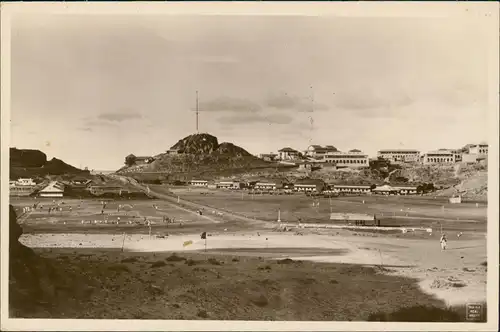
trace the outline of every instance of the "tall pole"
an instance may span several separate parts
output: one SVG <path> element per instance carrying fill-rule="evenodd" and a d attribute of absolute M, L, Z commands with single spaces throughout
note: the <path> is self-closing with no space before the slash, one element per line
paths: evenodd
<path fill-rule="evenodd" d="M 312 114 L 314 111 L 314 97 L 313 88 L 314 87 L 310 86 L 310 94 L 311 110 L 310 108 L 311 115 L 309 116 L 310 122 L 311 123 L 310 144 L 312 144 L 313 138 L 313 119 Z"/>
<path fill-rule="evenodd" d="M 199 104 L 198 91 L 196 91 L 196 132 L 199 133 Z"/>

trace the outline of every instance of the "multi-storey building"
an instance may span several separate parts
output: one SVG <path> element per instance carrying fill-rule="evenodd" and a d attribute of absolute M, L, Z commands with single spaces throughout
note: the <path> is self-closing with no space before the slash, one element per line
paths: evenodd
<path fill-rule="evenodd" d="M 332 152 L 336 152 L 338 151 L 334 146 L 330 145 L 323 146 L 319 145 L 310 145 L 306 151 L 305 154 L 310 157 L 316 158 L 325 156 L 328 153 Z"/>
<path fill-rule="evenodd" d="M 416 150 L 402 149 L 387 149 L 383 150 L 379 150 L 376 156 L 393 162 L 418 162 L 420 157 L 420 151 Z"/>
<path fill-rule="evenodd" d="M 278 151 L 278 159 L 281 160 L 294 160 L 298 158 L 300 154 L 298 151 L 293 149 L 289 147 L 284 147 L 286 148 L 283 148 Z"/>
<path fill-rule="evenodd" d="M 488 155 L 488 144 L 484 144 L 477 144 L 469 145 L 468 152 L 470 154 Z"/>
<path fill-rule="evenodd" d="M 326 154 L 323 158 L 318 160 L 327 163 L 334 164 L 338 167 L 348 167 L 352 168 L 365 167 L 369 167 L 369 159 L 367 155 L 358 150 L 352 150 L 348 152 L 330 152 Z"/>
<path fill-rule="evenodd" d="M 457 162 L 456 161 L 456 155 L 448 150 L 439 150 L 437 151 L 432 151 L 428 152 L 423 155 L 423 163 L 426 164 L 449 164 Z"/>

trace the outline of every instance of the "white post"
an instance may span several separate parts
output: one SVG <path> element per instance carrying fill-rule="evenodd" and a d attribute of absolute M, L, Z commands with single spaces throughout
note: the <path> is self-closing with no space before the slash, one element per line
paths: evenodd
<path fill-rule="evenodd" d="M 180 196 L 177 196 L 177 203 L 180 203 Z"/>
<path fill-rule="evenodd" d="M 278 220 L 276 221 L 281 222 L 280 215 L 280 208 L 278 211 Z"/>
<path fill-rule="evenodd" d="M 123 234 L 123 238 L 121 251 L 123 252 L 124 250 L 125 234 L 125 231 Z"/>

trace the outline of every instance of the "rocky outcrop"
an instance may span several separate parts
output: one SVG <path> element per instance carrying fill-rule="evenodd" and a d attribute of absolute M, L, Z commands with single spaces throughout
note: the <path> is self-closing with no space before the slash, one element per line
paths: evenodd
<path fill-rule="evenodd" d="M 185 154 L 209 154 L 217 150 L 219 146 L 218 141 L 216 137 L 208 134 L 194 134 L 186 137 L 178 141 L 171 149 L 176 149 L 180 151 Z"/>
<path fill-rule="evenodd" d="M 10 179 L 15 180 L 21 177 L 28 177 L 30 178 L 43 177 L 47 175 L 59 175 L 68 174 L 72 175 L 83 174 L 89 174 L 89 171 L 82 170 L 72 166 L 57 158 L 53 158 L 47 162 L 46 154 L 38 150 L 21 149 L 11 148 L 10 151 Z"/>
<path fill-rule="evenodd" d="M 172 154 L 168 153 L 155 156 L 155 161 L 147 165 L 125 167 L 116 172 L 119 173 L 148 173 L 148 172 L 168 174 L 169 179 L 189 179 L 194 177 L 215 178 L 222 174 L 225 176 L 245 172 L 257 168 L 268 167 L 276 164 L 259 159 L 244 149 L 232 143 L 226 142 L 219 144 L 217 137 L 207 134 L 195 134 L 186 137 L 178 141 L 170 150 L 177 150 L 179 154 Z"/>
<path fill-rule="evenodd" d="M 216 152 L 220 154 L 229 155 L 233 157 L 244 157 L 251 156 L 251 154 L 244 149 L 231 143 L 225 142 L 219 145 Z"/>
<path fill-rule="evenodd" d="M 47 161 L 47 157 L 46 154 L 38 150 L 24 149 L 10 148 L 10 162 L 11 166 L 20 167 L 40 167 L 44 166 Z"/>

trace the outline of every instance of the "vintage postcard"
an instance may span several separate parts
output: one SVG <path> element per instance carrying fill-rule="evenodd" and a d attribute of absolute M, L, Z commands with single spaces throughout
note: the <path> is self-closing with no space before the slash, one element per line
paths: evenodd
<path fill-rule="evenodd" d="M 499 16 L 497 3 L 285 3 L 108 3 L 10 3 L 1 5 L 1 98 L 2 154 L 1 329 L 8 331 L 115 330 L 320 331 L 347 330 L 496 331 L 498 324 L 498 158 Z"/>

